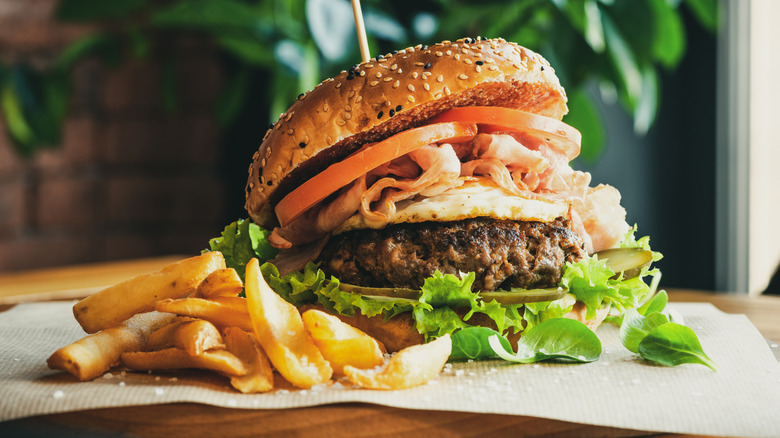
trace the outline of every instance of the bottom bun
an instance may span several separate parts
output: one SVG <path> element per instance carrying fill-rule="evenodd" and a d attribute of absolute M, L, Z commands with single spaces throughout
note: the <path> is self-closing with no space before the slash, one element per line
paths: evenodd
<path fill-rule="evenodd" d="M 424 337 L 417 330 L 411 313 L 403 313 L 395 316 L 391 319 L 386 321 L 382 315 L 368 317 L 357 313 L 352 316 L 336 315 L 344 322 L 368 334 L 384 344 L 388 352 L 392 353 L 410 346 L 424 343 Z M 583 302 L 577 301 L 571 310 L 564 317 L 581 321 L 589 328 L 594 331 L 599 327 L 609 313 L 609 306 L 603 307 L 597 311 L 594 318 L 586 319 L 587 308 Z M 472 325 L 488 327 L 495 330 L 496 326 L 493 320 L 484 314 L 476 313 L 467 321 Z M 507 338 L 514 349 L 523 332 L 509 332 Z M 315 309 L 331 313 L 319 305 L 305 305 L 300 308 L 301 313 L 310 309 Z"/>

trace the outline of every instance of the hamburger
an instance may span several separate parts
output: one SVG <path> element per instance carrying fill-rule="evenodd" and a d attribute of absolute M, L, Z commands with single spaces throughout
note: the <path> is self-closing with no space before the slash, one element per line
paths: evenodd
<path fill-rule="evenodd" d="M 515 339 L 528 327 L 546 318 L 562 316 L 578 319 L 595 329 L 613 307 L 621 310 L 636 305 L 653 292 L 640 278 L 649 273 L 647 240 L 634 240 L 617 189 L 606 185 L 592 186 L 590 174 L 573 170 L 568 163 L 580 153 L 581 133 L 561 120 L 567 112 L 566 95 L 549 63 L 537 53 L 502 39 L 467 38 L 428 46 L 419 45 L 377 57 L 349 68 L 304 94 L 270 127 L 253 159 L 246 188 L 246 208 L 257 231 L 251 245 L 255 253 L 273 254 L 262 272 L 276 292 L 295 305 L 323 307 L 383 342 L 391 352 L 467 326 L 486 326 Z M 627 276 L 593 255 L 620 245 L 638 248 L 641 261 L 630 265 L 642 275 Z M 227 240 L 225 234 L 211 246 L 228 253 L 220 244 Z M 248 222 L 234 228 L 249 236 Z"/>

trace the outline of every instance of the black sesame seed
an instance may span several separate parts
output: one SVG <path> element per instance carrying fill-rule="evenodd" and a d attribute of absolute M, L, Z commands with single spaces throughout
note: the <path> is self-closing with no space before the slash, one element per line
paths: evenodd
<path fill-rule="evenodd" d="M 421 49 L 423 50 L 427 50 L 428 49 L 428 45 L 423 45 Z"/>
<path fill-rule="evenodd" d="M 380 54 L 379 56 L 378 54 L 376 58 L 377 60 L 384 59 L 384 55 L 383 55 Z"/>
<path fill-rule="evenodd" d="M 393 50 L 391 53 L 394 55 L 398 53 L 398 50 Z"/>
<path fill-rule="evenodd" d="M 383 111 L 379 111 L 379 113 L 377 115 L 377 119 L 381 119 L 382 118 L 384 114 Z"/>
<path fill-rule="evenodd" d="M 394 117 L 395 113 L 396 112 L 392 109 L 389 110 L 389 115 L 391 118 Z"/>
<path fill-rule="evenodd" d="M 304 93 L 302 93 L 298 95 L 297 99 L 298 99 L 300 100 L 303 96 L 304 98 Z"/>
<path fill-rule="evenodd" d="M 306 143 L 304 142 L 300 142 L 299 145 L 300 148 L 304 148 L 306 147 Z"/>
<path fill-rule="evenodd" d="M 265 183 L 269 186 L 272 186 L 273 184 L 274 183 L 270 180 Z"/>
<path fill-rule="evenodd" d="M 403 106 L 402 105 L 398 105 L 395 110 L 397 112 L 399 112 L 403 110 Z"/>
<path fill-rule="evenodd" d="M 476 65 L 480 65 L 480 66 L 484 64 L 484 62 L 480 60 L 475 62 Z"/>
<path fill-rule="evenodd" d="M 352 80 L 354 79 L 354 75 L 351 73 L 350 73 L 346 76 L 346 80 Z"/>
<path fill-rule="evenodd" d="M 541 68 L 541 71 L 544 71 L 545 70 L 544 66 L 539 67 Z"/>
<path fill-rule="evenodd" d="M 355 65 L 352 65 L 349 69 L 350 72 L 354 72 L 357 69 L 359 65 L 357 64 L 353 64 Z"/>
<path fill-rule="evenodd" d="M 425 64 L 424 69 L 429 69 L 431 66 L 432 65 L 431 62 L 429 62 Z"/>

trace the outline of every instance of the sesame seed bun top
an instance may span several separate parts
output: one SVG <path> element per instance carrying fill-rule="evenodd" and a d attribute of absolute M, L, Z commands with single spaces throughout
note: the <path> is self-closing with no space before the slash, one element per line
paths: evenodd
<path fill-rule="evenodd" d="M 272 208 L 284 195 L 334 162 L 353 152 L 365 143 L 379 140 L 415 126 L 448 109 L 455 107 L 479 105 L 510 107 L 560 119 L 567 113 L 566 95 L 549 63 L 535 52 L 502 39 L 465 38 L 454 42 L 446 41 L 430 46 L 416 46 L 374 58 L 321 83 L 298 99 L 267 132 L 250 168 L 246 192 L 246 208 L 253 220 L 262 226 L 271 227 L 278 223 Z"/>

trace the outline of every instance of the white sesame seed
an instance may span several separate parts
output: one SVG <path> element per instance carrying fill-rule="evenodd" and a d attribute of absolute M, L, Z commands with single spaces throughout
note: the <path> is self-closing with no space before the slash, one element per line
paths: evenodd
<path fill-rule="evenodd" d="M 359 76 L 364 77 L 366 74 L 367 73 L 363 70 L 362 69 L 359 73 Z"/>
<path fill-rule="evenodd" d="M 401 68 L 398 68 L 397 73 L 401 74 L 403 71 Z"/>
<path fill-rule="evenodd" d="M 329 110 L 329 106 L 327 102 L 325 103 L 324 103 L 323 107 L 323 111 L 326 112 Z"/>
<path fill-rule="evenodd" d="M 351 115 L 351 114 L 347 112 L 347 113 L 344 114 L 344 119 L 346 120 L 350 120 L 352 116 Z"/>
<path fill-rule="evenodd" d="M 423 84 L 423 88 L 427 91 L 430 91 L 430 86 L 427 82 Z"/>
<path fill-rule="evenodd" d="M 375 86 L 379 84 L 379 81 L 372 81 L 371 83 L 370 81 L 370 86 L 373 86 L 371 87 Z"/>
<path fill-rule="evenodd" d="M 412 74 L 412 78 L 416 79 L 418 76 L 418 72 L 413 72 Z"/>
<path fill-rule="evenodd" d="M 390 70 L 396 70 L 398 68 L 397 64 L 393 64 L 390 68 Z"/>
<path fill-rule="evenodd" d="M 446 53 L 449 57 L 450 56 L 452 55 L 452 51 L 451 50 L 447 50 Z"/>
<path fill-rule="evenodd" d="M 376 73 L 376 77 L 379 78 L 383 77 L 382 76 L 382 73 L 378 71 Z"/>
<path fill-rule="evenodd" d="M 438 57 L 444 56 L 442 55 L 444 54 L 440 51 L 438 51 L 434 54 Z"/>
<path fill-rule="evenodd" d="M 420 67 L 424 66 L 424 63 L 420 62 L 415 62 L 416 67 L 417 66 L 422 66 Z"/>
<path fill-rule="evenodd" d="M 415 91 L 415 87 L 411 84 L 408 84 L 407 88 L 408 90 L 413 92 Z"/>
<path fill-rule="evenodd" d="M 481 72 L 481 68 L 478 64 L 475 68 L 475 70 L 478 74 L 479 73 Z"/>
<path fill-rule="evenodd" d="M 495 71 L 499 69 L 496 66 L 492 65 L 488 67 L 490 69 L 488 70 Z"/>
<path fill-rule="evenodd" d="M 468 65 L 470 65 L 474 63 L 469 59 L 465 59 L 464 62 Z"/>
<path fill-rule="evenodd" d="M 353 89 L 348 95 L 349 99 L 350 98 L 354 97 L 355 93 L 355 92 Z"/>
<path fill-rule="evenodd" d="M 362 95 L 358 95 L 355 99 L 356 104 L 357 103 L 361 102 L 363 98 Z"/>
<path fill-rule="evenodd" d="M 415 101 L 414 97 L 412 95 L 408 95 L 407 98 L 407 99 L 409 102 L 414 103 Z"/>
<path fill-rule="evenodd" d="M 427 71 L 423 72 L 422 71 L 422 75 L 424 79 L 426 79 L 432 75 L 432 73 Z"/>
<path fill-rule="evenodd" d="M 437 81 L 441 83 L 442 81 L 443 83 L 443 75 L 439 75 L 436 79 Z"/>
<path fill-rule="evenodd" d="M 451 91 L 450 90 L 446 85 L 444 89 L 446 95 L 451 95 Z"/>
<path fill-rule="evenodd" d="M 464 74 L 460 74 L 458 77 L 459 79 L 464 80 L 468 79 L 468 76 Z"/>
<path fill-rule="evenodd" d="M 294 134 L 294 130 L 292 129 L 288 129 L 287 133 L 290 135 L 293 135 Z"/>
<path fill-rule="evenodd" d="M 460 60 L 460 54 L 455 54 L 453 57 L 455 58 L 453 59 Z"/>
<path fill-rule="evenodd" d="M 386 77 L 382 80 L 385 82 L 389 82 L 393 80 L 393 78 L 391 77 Z"/>
<path fill-rule="evenodd" d="M 344 111 L 350 112 L 352 109 L 351 105 L 347 104 L 344 109 L 346 110 Z"/>

